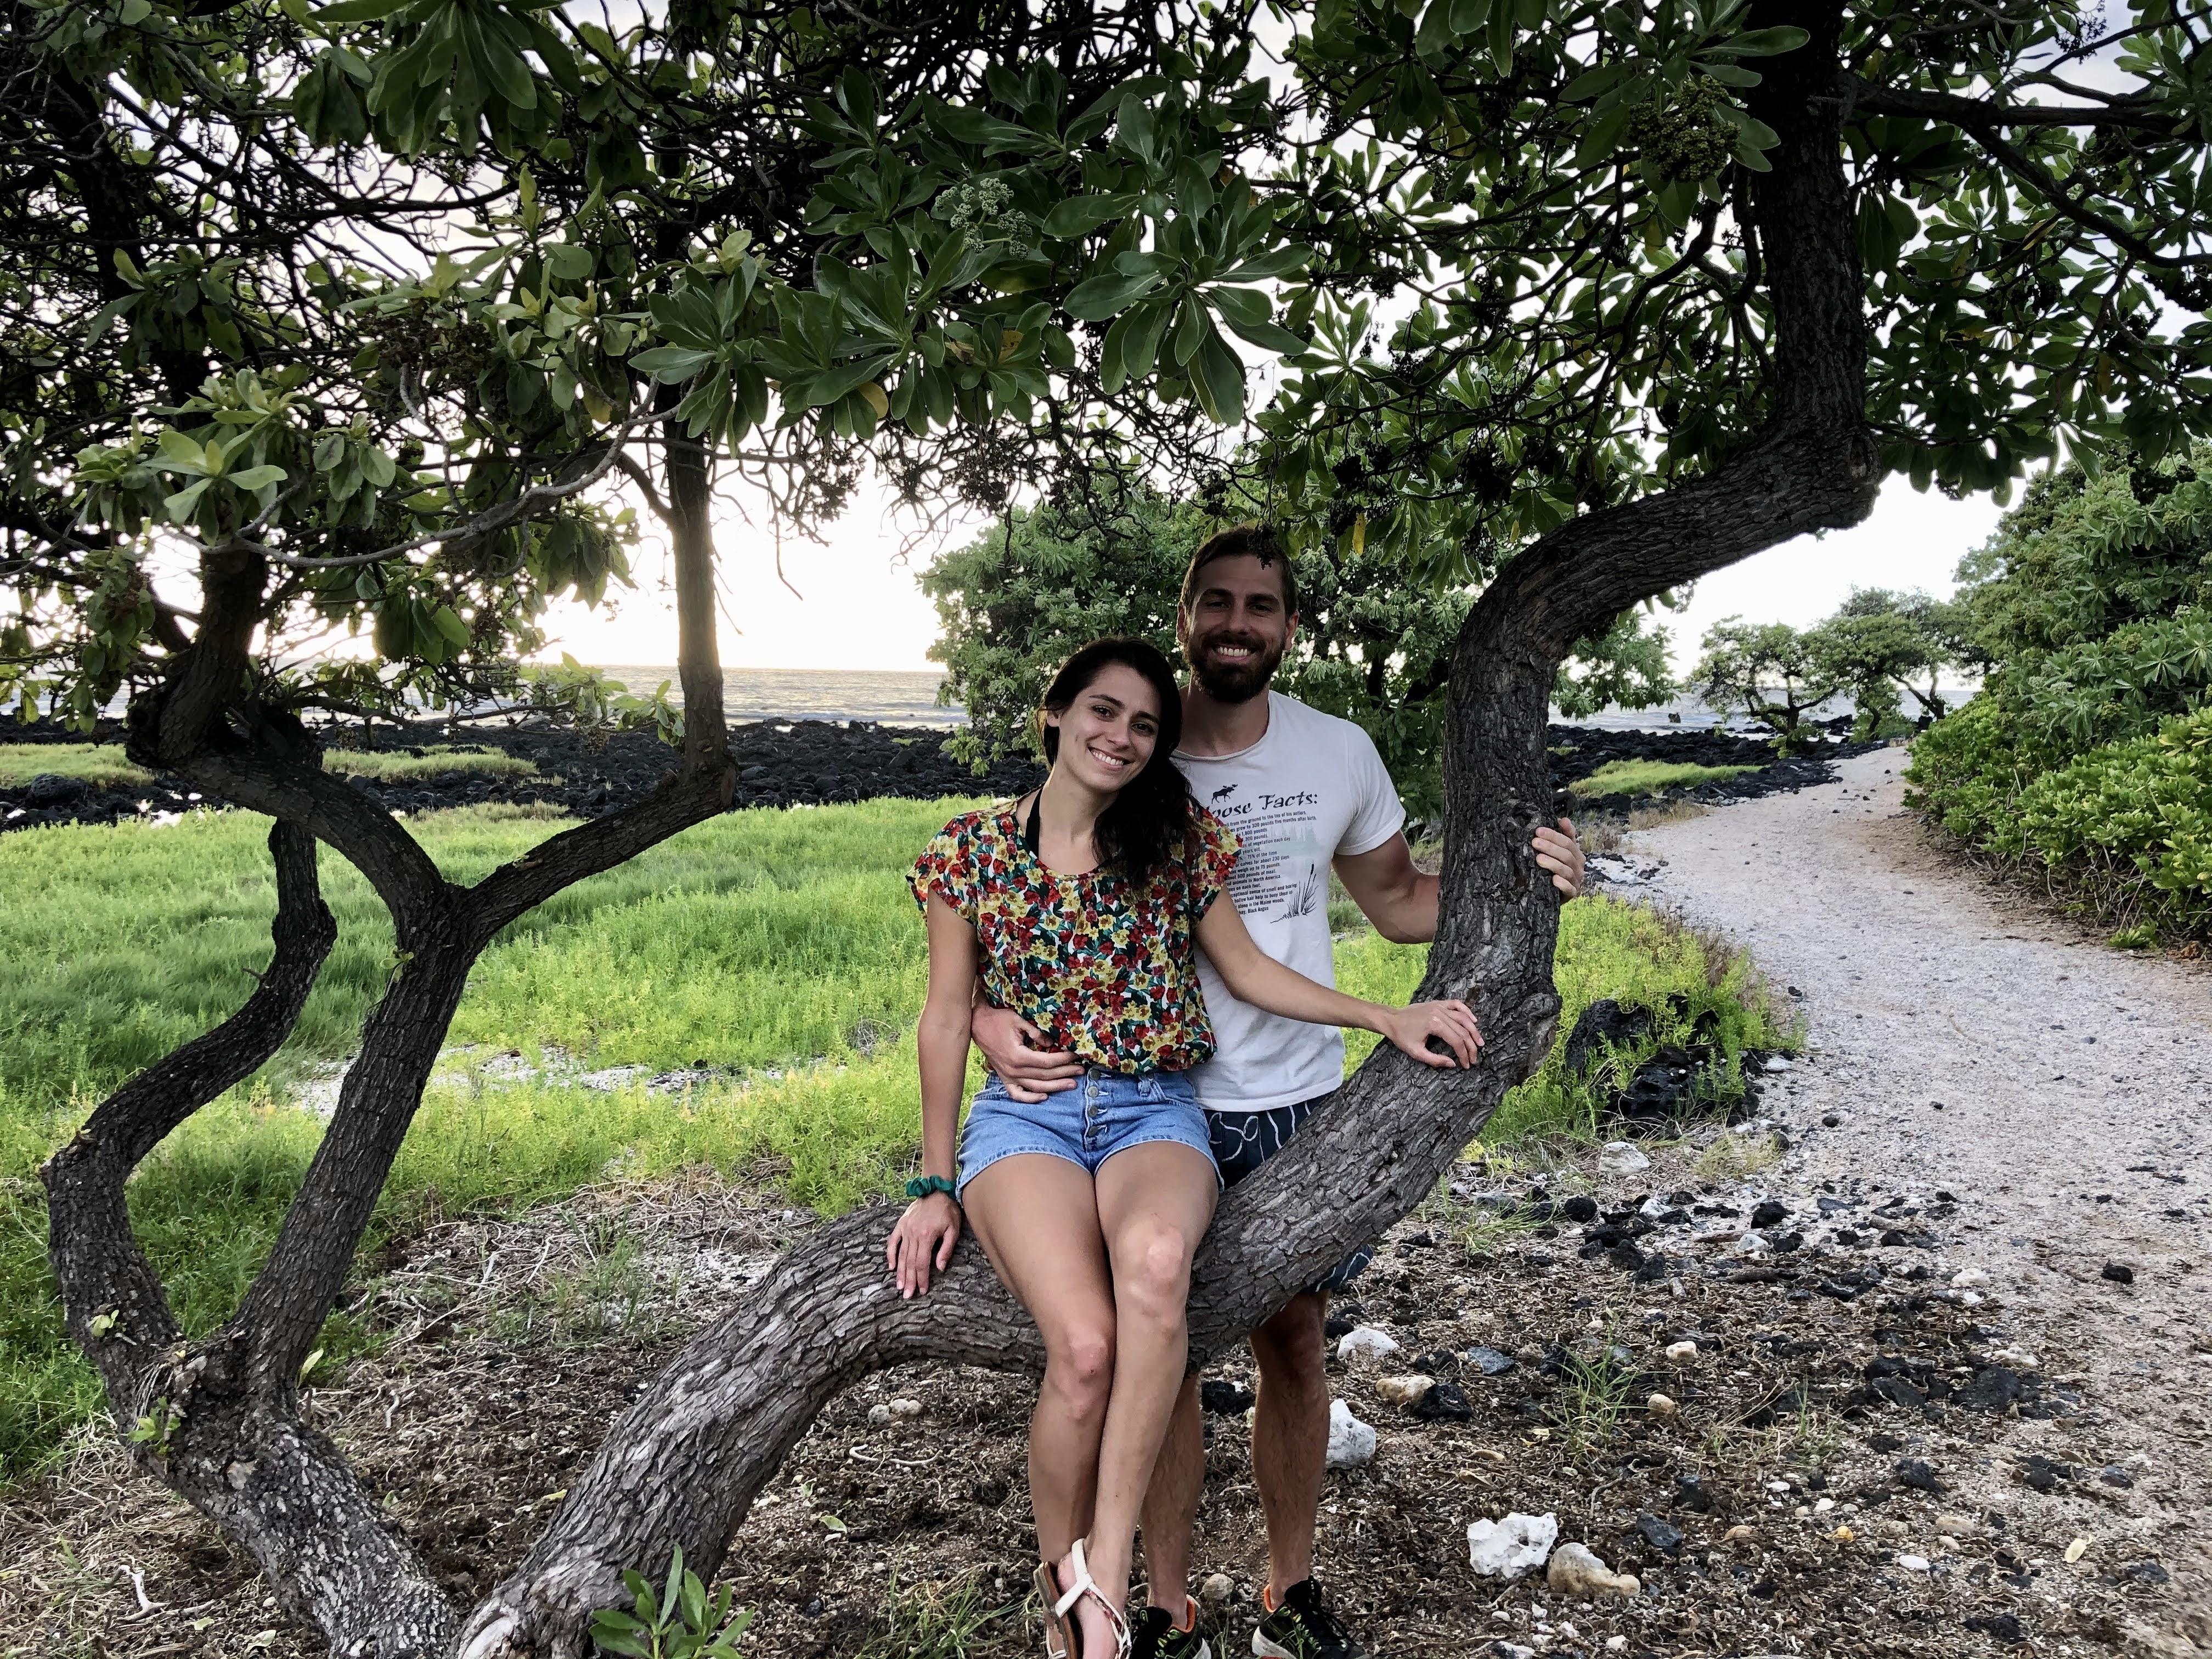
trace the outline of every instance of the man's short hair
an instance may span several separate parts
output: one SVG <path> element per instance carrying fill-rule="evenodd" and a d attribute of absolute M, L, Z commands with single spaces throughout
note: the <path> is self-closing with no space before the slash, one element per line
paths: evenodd
<path fill-rule="evenodd" d="M 1224 558 L 1250 556 L 1258 559 L 1264 568 L 1272 568 L 1278 574 L 1287 614 L 1298 615 L 1300 605 L 1296 576 L 1291 556 L 1273 528 L 1253 520 L 1219 531 L 1200 544 L 1194 553 L 1183 580 L 1179 604 L 1184 611 L 1191 610 L 1199 590 L 1200 573 L 1206 565 Z"/>

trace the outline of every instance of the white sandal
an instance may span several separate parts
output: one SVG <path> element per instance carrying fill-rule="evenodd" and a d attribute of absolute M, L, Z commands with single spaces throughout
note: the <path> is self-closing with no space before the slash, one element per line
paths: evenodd
<path fill-rule="evenodd" d="M 1062 1589 L 1054 1565 L 1041 1562 L 1032 1577 L 1045 1612 L 1047 1659 L 1096 1659 L 1093 1656 L 1079 1654 L 1079 1630 L 1068 1615 L 1085 1594 L 1092 1597 L 1107 1613 L 1115 1637 L 1115 1659 L 1128 1659 L 1132 1648 L 1132 1632 L 1125 1615 L 1107 1599 L 1087 1568 L 1083 1540 L 1078 1539 L 1070 1548 L 1074 1572 L 1073 1586 Z"/>

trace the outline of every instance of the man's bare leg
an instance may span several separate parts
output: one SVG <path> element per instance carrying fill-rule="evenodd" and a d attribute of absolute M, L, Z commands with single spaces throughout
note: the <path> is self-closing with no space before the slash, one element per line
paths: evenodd
<path fill-rule="evenodd" d="M 1311 1575 L 1317 1512 L 1324 1480 L 1330 1403 L 1324 1360 L 1325 1293 L 1310 1291 L 1295 1298 L 1251 1334 L 1250 1342 L 1260 1375 L 1252 1449 L 1253 1470 L 1267 1526 L 1271 1586 L 1277 1597 Z"/>
<path fill-rule="evenodd" d="M 1194 1376 L 1186 1377 L 1169 1425 L 1140 1516 L 1140 1540 L 1151 1606 L 1167 1611 L 1179 1625 L 1188 1609 L 1190 1559 L 1196 1511 L 1202 1498 L 1206 1457 L 1198 1384 Z"/>

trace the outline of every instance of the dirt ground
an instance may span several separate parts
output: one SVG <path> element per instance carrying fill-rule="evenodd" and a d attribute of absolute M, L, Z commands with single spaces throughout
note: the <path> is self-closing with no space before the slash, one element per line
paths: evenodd
<path fill-rule="evenodd" d="M 1379 1653 L 1442 1659 L 1502 1642 L 1552 1653 L 1712 1654 L 1978 1652 L 2023 1641 L 2040 1653 L 2091 1653 L 2160 1614 L 2179 1492 L 2166 1446 L 2144 1447 L 2093 1389 L 2067 1387 L 2017 1351 L 2026 1336 L 1998 1296 L 1973 1309 L 1944 1283 L 1972 1210 L 1916 1191 L 1892 1219 L 1923 1243 L 1854 1250 L 1832 1240 L 1877 1202 L 1869 1182 L 1838 1182 L 1829 1212 L 1777 1182 L 1771 1139 L 1757 1127 L 1651 1149 L 1651 1170 L 1601 1183 L 1570 1167 L 1462 1166 L 1455 1185 L 1403 1225 L 1342 1311 L 1393 1336 L 1400 1355 L 1331 1367 L 1339 1395 L 1381 1437 L 1371 1464 L 1331 1475 L 1323 1517 L 1324 1577 Z M 803 1218 L 749 1194 L 702 1182 L 595 1193 L 511 1224 L 453 1224 L 423 1238 L 377 1283 L 370 1316 L 392 1334 L 385 1350 L 311 1397 L 458 1595 L 481 1588 L 522 1552 L 636 1382 L 687 1332 L 728 1305 Z M 770 1656 L 1026 1654 L 1025 1379 L 916 1369 L 884 1374 L 840 1399 L 797 1449 L 742 1531 L 728 1571 L 741 1603 L 759 1611 L 747 1649 Z M 0 1628 L 27 1655 L 307 1656 L 320 1645 L 281 1617 L 251 1570 L 191 1512 L 92 1444 L 67 1475 L 5 1513 Z M 1265 1553 L 1240 1417 L 1214 1415 L 1199 1554 L 1224 1652 L 1245 1650 Z M 1644 1582 L 1639 1598 L 1581 1604 L 1470 1571 L 1467 1523 L 1512 1512 L 1557 1515 L 1561 1533 Z M 1376 1391 L 1421 1363 L 1457 1386 L 1468 1420 L 1423 1421 Z M 1753 1209 L 1776 1191 L 1790 1213 L 1764 1232 L 1796 1247 L 1746 1255 Z M 1582 1236 L 1611 1217 L 1649 1267 Z M 2069 1472 L 2034 1491 L 2032 1450 Z M 1603 1207 L 1588 1227 L 1569 1219 L 1584 1193 Z M 1251 1380 L 1234 1359 L 1212 1374 L 1233 1385 Z M 920 1412 L 871 1421 L 895 1400 Z"/>
<path fill-rule="evenodd" d="M 1875 755 L 1845 765 L 1845 783 L 1739 806 L 1639 836 L 1626 875 L 1751 944 L 1783 995 L 1801 994 L 1814 1050 L 1767 1080 L 1759 1120 L 1645 1146 L 1650 1168 L 1600 1179 L 1590 1152 L 1465 1165 L 1391 1240 L 1338 1312 L 1389 1335 L 1400 1352 L 1330 1367 L 1336 1394 L 1380 1435 L 1372 1462 L 1331 1474 L 1324 1505 L 1321 1576 L 1377 1656 L 1573 1655 L 2191 1656 L 2205 1645 L 2206 1453 L 2203 1109 L 2207 981 L 2195 969 L 2126 959 L 1996 900 L 1920 847 Z M 519 1559 L 634 1388 L 692 1330 L 726 1310 L 810 1218 L 778 1203 L 771 1180 L 741 1188 L 705 1178 L 597 1189 L 511 1223 L 451 1222 L 376 1264 L 359 1313 L 385 1340 L 309 1398 L 458 1597 L 482 1589 Z M 872 1378 L 826 1411 L 746 1521 L 724 1571 L 757 1620 L 744 1646 L 760 1656 L 1009 1656 L 1036 1651 L 1021 1454 L 1032 1384 L 982 1372 L 913 1368 Z M 118 1659 L 320 1654 L 214 1531 L 92 1435 L 64 1474 L 0 1508 L 0 1654 Z M 1231 1356 L 1219 1365 L 1197 1558 L 1217 1653 L 1247 1652 L 1265 1552 Z M 1471 1570 L 1468 1523 L 1534 1514 L 1643 1583 L 1637 1597 L 1584 1602 Z M 1426 1419 L 1377 1392 L 1420 1369 L 1437 1374 Z"/>

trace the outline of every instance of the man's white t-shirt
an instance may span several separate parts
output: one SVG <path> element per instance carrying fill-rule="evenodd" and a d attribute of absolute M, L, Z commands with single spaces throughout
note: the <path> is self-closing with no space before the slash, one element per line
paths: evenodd
<path fill-rule="evenodd" d="M 1263 953 L 1322 984 L 1335 985 L 1328 902 L 1332 860 L 1372 851 L 1399 832 L 1405 813 L 1374 743 L 1358 726 L 1270 691 L 1268 727 L 1258 744 L 1224 757 L 1174 754 L 1198 801 L 1240 837 L 1243 847 L 1228 889 L 1251 936 Z M 1218 1043 L 1215 1058 L 1189 1073 L 1201 1105 L 1212 1112 L 1244 1114 L 1291 1105 L 1326 1093 L 1341 1084 L 1345 1050 L 1341 1030 L 1272 1015 L 1235 999 L 1200 952 L 1199 966 L 1207 1011 Z"/>

